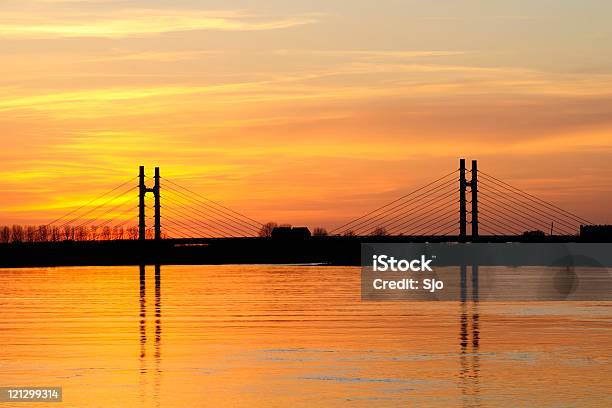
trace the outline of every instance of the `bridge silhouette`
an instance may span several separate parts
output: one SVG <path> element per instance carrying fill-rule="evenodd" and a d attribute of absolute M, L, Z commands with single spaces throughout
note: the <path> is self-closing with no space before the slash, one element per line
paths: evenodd
<path fill-rule="evenodd" d="M 26 231 L 6 244 L 0 244 L 5 265 L 72 263 L 115 264 L 161 263 L 292 262 L 356 263 L 359 244 L 366 242 L 574 242 L 586 239 L 580 232 L 593 226 L 591 222 L 479 169 L 475 159 L 467 169 L 465 159 L 460 159 L 458 168 L 440 177 L 331 230 L 325 236 L 299 237 L 269 237 L 263 223 L 189 188 L 172 179 L 162 177 L 157 166 L 152 176 L 146 174 L 144 166 L 140 166 L 138 176 L 131 178 L 46 224 Z M 58 251 L 79 252 L 74 257 L 57 255 Z"/>
<path fill-rule="evenodd" d="M 406 237 L 443 236 L 451 240 L 462 241 L 477 240 L 483 237 L 531 235 L 558 236 L 577 236 L 581 225 L 592 225 L 590 221 L 537 197 L 477 168 L 477 161 L 473 160 L 469 170 L 464 159 L 460 159 L 459 168 L 439 178 L 369 212 L 349 221 L 330 231 L 328 235 L 345 236 L 402 236 Z M 152 177 L 146 175 L 144 166 L 140 166 L 139 176 L 122 183 L 82 206 L 45 225 L 46 228 L 59 228 L 62 236 L 78 240 L 84 236 L 83 227 L 95 230 L 93 236 L 86 234 L 89 239 L 100 239 L 105 226 L 104 240 L 113 237 L 113 229 L 134 223 L 135 219 L 123 218 L 130 212 L 137 216 L 138 236 L 130 235 L 138 240 L 173 238 L 187 239 L 257 237 L 263 227 L 262 223 L 184 186 L 171 179 L 162 178 L 158 166 Z M 152 210 L 153 216 L 148 216 L 147 210 Z"/>

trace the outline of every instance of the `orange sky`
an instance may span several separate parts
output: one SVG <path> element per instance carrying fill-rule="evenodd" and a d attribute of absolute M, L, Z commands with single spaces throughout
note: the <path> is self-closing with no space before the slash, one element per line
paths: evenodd
<path fill-rule="evenodd" d="M 137 174 L 138 165 L 161 166 L 163 175 L 260 220 L 332 227 L 456 168 L 458 156 L 479 159 L 480 168 L 593 221 L 612 224 L 608 203 L 612 201 L 612 32 L 608 19 L 612 6 L 595 0 L 570 4 L 518 2 L 437 2 L 383 1 L 293 2 L 263 1 L 209 2 L 25 0 L 3 2 L 0 17 L 0 192 L 0 223 L 44 223 Z"/>

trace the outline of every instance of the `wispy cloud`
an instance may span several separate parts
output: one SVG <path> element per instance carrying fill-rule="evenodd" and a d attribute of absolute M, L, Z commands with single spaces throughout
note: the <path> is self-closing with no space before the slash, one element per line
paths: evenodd
<path fill-rule="evenodd" d="M 484 21 L 489 20 L 494 21 L 529 22 L 538 20 L 537 18 L 532 16 L 516 15 L 500 15 L 488 16 L 483 15 L 479 16 L 465 16 L 461 17 L 451 16 L 446 16 L 426 17 L 421 20 L 428 21 L 453 22 L 458 22 L 471 23 L 479 21 Z"/>
<path fill-rule="evenodd" d="M 126 61 L 145 61 L 166 62 L 170 62 L 195 59 L 206 56 L 223 54 L 223 51 L 205 50 L 206 51 L 194 50 L 195 51 L 188 50 L 186 51 L 160 51 L 138 52 L 131 52 L 117 53 L 112 55 L 90 59 L 86 62 Z"/>
<path fill-rule="evenodd" d="M 314 15 L 271 17 L 250 14 L 242 11 L 223 10 L 207 11 L 188 9 L 125 9 L 86 11 L 71 11 L 47 9 L 36 13 L 19 11 L 4 11 L 0 23 L 0 36 L 7 38 L 59 38 L 82 37 L 118 38 L 146 36 L 172 32 L 204 30 L 231 31 L 258 31 L 284 29 L 317 22 Z"/>
<path fill-rule="evenodd" d="M 452 96 L 505 95 L 509 98 L 543 97 L 588 98 L 608 96 L 612 93 L 612 75 L 591 76 L 547 73 L 530 69 L 440 64 L 419 64 L 388 62 L 357 62 L 328 67 L 314 67 L 307 72 L 273 72 L 239 80 L 231 79 L 214 83 L 198 80 L 191 83 L 171 83 L 153 80 L 143 84 L 136 83 L 108 86 L 86 86 L 69 90 L 48 88 L 44 91 L 34 89 L 6 87 L 5 95 L 0 98 L 0 113 L 12 111 L 28 112 L 45 112 L 57 118 L 89 118 L 178 112 L 204 106 L 210 109 L 213 105 L 225 109 L 238 104 L 271 103 L 295 103 L 309 101 L 328 103 L 335 101 L 363 101 L 380 98 L 396 98 L 416 100 L 420 98 L 438 97 L 448 99 Z M 200 51 L 184 52 L 127 54 L 118 58 L 150 60 L 188 58 L 199 55 Z M 125 110 L 122 103 L 130 102 L 130 110 Z"/>
<path fill-rule="evenodd" d="M 467 53 L 461 50 L 277 50 L 276 53 L 283 55 L 293 55 L 297 54 L 306 55 L 331 56 L 338 57 L 350 57 L 357 58 L 361 57 L 370 58 L 374 57 L 387 58 L 414 58 L 437 57 L 442 57 L 464 55 Z"/>

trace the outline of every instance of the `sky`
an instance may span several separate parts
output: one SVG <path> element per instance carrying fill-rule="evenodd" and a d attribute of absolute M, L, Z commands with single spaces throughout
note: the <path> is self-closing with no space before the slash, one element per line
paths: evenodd
<path fill-rule="evenodd" d="M 612 38 L 611 1 L 359 1 L 158 1 L 0 0 L 0 193 L 0 224 L 45 223 L 137 174 L 138 165 L 160 166 L 162 175 L 258 220 L 333 228 L 458 167 L 458 158 L 477 159 L 482 170 L 597 223 L 612 223 Z"/>

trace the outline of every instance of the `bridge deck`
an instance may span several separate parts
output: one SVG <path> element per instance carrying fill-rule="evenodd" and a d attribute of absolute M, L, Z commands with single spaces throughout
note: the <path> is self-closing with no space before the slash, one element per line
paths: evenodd
<path fill-rule="evenodd" d="M 459 242 L 459 236 L 413 236 L 378 237 L 366 236 L 328 236 L 302 239 L 242 238 L 209 238 L 146 240 L 86 241 L 68 241 L 0 244 L 0 267 L 56 266 L 69 265 L 117 265 L 162 264 L 223 264 L 252 263 L 257 264 L 318 263 L 336 265 L 360 265 L 361 243 L 386 243 Z M 477 241 L 494 243 L 513 242 L 556 242 L 560 243 L 579 242 L 595 242 L 584 240 L 577 236 L 556 236 L 536 237 L 514 236 L 481 236 Z"/>

